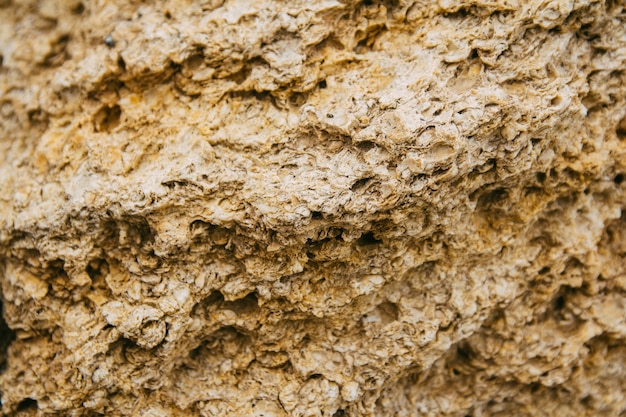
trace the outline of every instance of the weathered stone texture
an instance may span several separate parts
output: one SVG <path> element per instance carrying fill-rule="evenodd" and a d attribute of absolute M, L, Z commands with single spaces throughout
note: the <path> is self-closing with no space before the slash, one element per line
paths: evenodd
<path fill-rule="evenodd" d="M 4 323 L 0 323 L 1 401 L 5 415 L 236 416 L 507 416 L 512 415 L 617 416 L 626 412 L 626 9 L 625 1 L 509 0 L 365 0 L 65 1 L 1 0 L 0 7 L 0 277 Z"/>

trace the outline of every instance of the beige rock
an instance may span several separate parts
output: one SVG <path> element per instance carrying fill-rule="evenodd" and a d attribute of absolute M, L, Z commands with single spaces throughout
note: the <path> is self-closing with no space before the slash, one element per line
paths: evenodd
<path fill-rule="evenodd" d="M 621 1 L 472 0 L 467 2 L 396 0 L 289 1 L 266 0 L 107 2 L 5 0 L 0 2 L 0 272 L 4 321 L 0 323 L 0 393 L 4 415 L 240 416 L 374 416 L 620 415 L 626 413 L 626 97 L 626 4 Z"/>

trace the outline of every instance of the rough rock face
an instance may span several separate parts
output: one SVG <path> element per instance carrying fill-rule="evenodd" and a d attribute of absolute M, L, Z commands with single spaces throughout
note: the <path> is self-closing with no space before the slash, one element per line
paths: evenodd
<path fill-rule="evenodd" d="M 620 415 L 626 408 L 626 4 L 622 1 L 511 0 L 221 1 L 4 1 L 0 1 L 0 274 L 4 323 L 0 323 L 1 401 L 5 415 L 236 416 L 372 416 Z"/>

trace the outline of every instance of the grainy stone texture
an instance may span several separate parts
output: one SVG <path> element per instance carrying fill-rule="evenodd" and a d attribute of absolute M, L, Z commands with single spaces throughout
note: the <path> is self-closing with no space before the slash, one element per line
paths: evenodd
<path fill-rule="evenodd" d="M 626 411 L 626 8 L 625 1 L 508 0 L 224 1 L 1 1 L 0 6 L 0 271 L 4 323 L 0 323 L 1 401 L 5 415 L 218 416 L 507 416 L 512 415 L 617 416 Z"/>

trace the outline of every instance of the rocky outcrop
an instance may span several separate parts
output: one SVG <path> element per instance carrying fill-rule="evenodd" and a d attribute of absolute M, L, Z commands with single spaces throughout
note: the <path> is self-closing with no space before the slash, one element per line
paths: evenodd
<path fill-rule="evenodd" d="M 0 1 L 0 276 L 4 322 L 0 324 L 1 401 L 5 415 L 242 416 L 365 416 L 618 415 L 626 411 L 626 71 L 626 5 L 619 1 L 351 1 L 179 1 L 108 2 Z"/>

